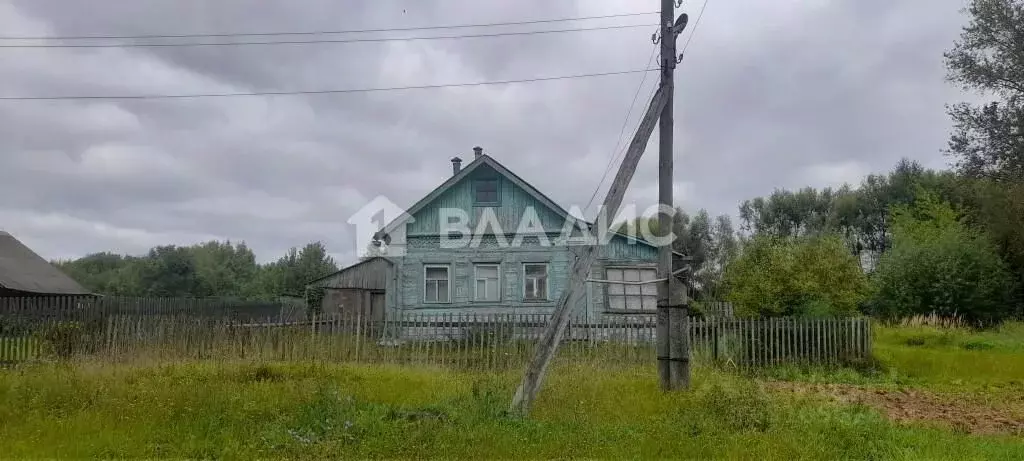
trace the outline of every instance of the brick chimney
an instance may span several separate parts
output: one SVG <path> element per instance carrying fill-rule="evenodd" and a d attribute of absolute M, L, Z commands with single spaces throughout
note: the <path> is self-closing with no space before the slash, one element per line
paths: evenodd
<path fill-rule="evenodd" d="M 451 159 L 453 170 L 453 176 L 458 174 L 461 170 L 461 167 L 462 159 L 456 156 Z"/>
<path fill-rule="evenodd" d="M 473 148 L 474 154 L 474 159 L 475 159 L 479 158 L 482 154 L 483 152 L 483 148 L 478 146 Z"/>

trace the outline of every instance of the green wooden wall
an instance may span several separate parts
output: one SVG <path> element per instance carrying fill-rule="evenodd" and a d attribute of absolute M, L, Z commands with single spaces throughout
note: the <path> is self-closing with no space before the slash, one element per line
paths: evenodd
<path fill-rule="evenodd" d="M 572 256 L 570 249 L 557 241 L 566 222 L 559 213 L 546 207 L 508 178 L 498 176 L 494 170 L 485 166 L 478 169 L 415 214 L 415 221 L 407 224 L 405 255 L 396 259 L 395 275 L 396 297 L 388 296 L 390 307 L 401 310 L 413 310 L 424 313 L 452 312 L 489 313 L 546 313 L 552 311 L 567 285 Z M 474 236 L 479 244 L 467 247 L 443 248 L 439 234 L 439 213 L 442 208 L 457 208 L 465 211 L 470 218 L 470 229 L 477 230 L 482 214 L 492 212 L 505 235 L 493 235 L 494 229 L 488 229 L 480 236 Z M 655 265 L 657 260 L 657 248 L 617 235 L 602 248 L 592 272 L 593 278 L 605 278 L 604 267 L 611 265 Z M 424 267 L 428 265 L 444 265 L 450 268 L 451 298 L 447 303 L 424 303 Z M 498 264 L 500 269 L 500 299 L 495 302 L 474 302 L 474 268 L 475 264 Z M 523 300 L 523 263 L 546 263 L 548 267 L 548 300 L 542 302 Z M 483 207 L 473 205 L 473 180 L 495 177 L 499 180 L 499 206 Z M 512 246 L 514 234 L 525 214 L 530 207 L 535 211 L 549 244 L 544 246 L 537 237 L 526 237 L 519 246 Z M 602 285 L 590 283 L 584 301 L 576 308 L 580 316 L 595 315 L 604 309 L 604 289 Z"/>
<path fill-rule="evenodd" d="M 502 231 L 506 233 L 515 233 L 527 209 L 532 208 L 537 214 L 537 218 L 546 231 L 559 233 L 565 221 L 555 212 L 542 205 L 531 195 L 506 178 L 498 176 L 500 207 L 483 207 L 473 206 L 473 184 L 475 180 L 496 177 L 497 173 L 487 166 L 482 166 L 444 193 L 431 203 L 412 216 L 416 220 L 406 228 L 407 235 L 438 235 L 440 210 L 446 208 L 452 208 L 464 210 L 470 218 L 470 229 L 476 229 L 483 214 L 493 212 Z M 494 232 L 491 228 L 487 232 Z"/>

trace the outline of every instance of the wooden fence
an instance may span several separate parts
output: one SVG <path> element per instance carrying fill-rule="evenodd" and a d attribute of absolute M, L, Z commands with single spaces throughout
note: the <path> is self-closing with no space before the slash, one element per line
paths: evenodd
<path fill-rule="evenodd" d="M 0 299 L 0 362 L 17 362 L 51 358 L 85 357 L 104 361 L 158 360 L 318 360 L 342 362 L 417 364 L 493 370 L 525 366 L 550 316 L 537 314 L 404 314 L 399 318 L 374 322 L 362 316 L 338 315 L 299 320 L 281 315 L 259 319 L 244 315 L 231 315 L 231 309 L 213 307 L 209 312 L 185 302 L 186 309 L 140 309 L 151 304 L 112 300 L 77 302 L 52 312 L 41 312 L 22 302 L 13 304 Z M 871 354 L 871 325 L 867 319 L 773 319 L 691 318 L 689 336 L 694 361 L 741 367 L 769 366 L 790 363 L 843 364 L 867 359 Z M 606 315 L 595 321 L 574 320 L 570 324 L 558 359 L 610 363 L 654 363 L 655 317 L 648 315 Z"/>

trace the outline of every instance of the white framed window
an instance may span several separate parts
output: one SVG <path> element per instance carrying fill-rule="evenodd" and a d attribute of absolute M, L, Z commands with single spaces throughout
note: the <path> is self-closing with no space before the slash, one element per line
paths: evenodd
<path fill-rule="evenodd" d="M 548 267 L 547 263 L 525 263 L 523 266 L 523 299 L 527 301 L 543 301 L 548 300 Z"/>
<path fill-rule="evenodd" d="M 449 303 L 451 298 L 450 268 L 446 265 L 424 265 L 424 303 Z"/>
<path fill-rule="evenodd" d="M 636 267 L 610 267 L 606 269 L 607 279 L 613 282 L 606 285 L 607 293 L 608 309 L 612 310 L 633 311 L 640 311 L 655 310 L 657 302 L 657 283 L 635 284 L 626 284 L 614 283 L 614 281 L 639 282 L 656 280 L 657 275 L 656 268 Z"/>
<path fill-rule="evenodd" d="M 500 266 L 497 264 L 478 264 L 474 266 L 474 301 L 486 301 L 495 302 L 499 301 L 500 285 Z"/>

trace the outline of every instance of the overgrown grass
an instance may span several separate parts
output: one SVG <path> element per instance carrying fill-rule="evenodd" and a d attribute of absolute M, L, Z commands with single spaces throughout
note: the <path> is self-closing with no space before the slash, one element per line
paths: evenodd
<path fill-rule="evenodd" d="M 696 369 L 692 392 L 666 395 L 659 391 L 652 368 L 560 367 L 553 371 L 530 420 L 516 420 L 504 414 L 518 373 L 488 374 L 376 366 L 343 366 L 308 363 L 234 364 L 201 362 L 159 366 L 41 365 L 0 372 L 0 453 L 2 457 L 53 457 L 68 458 L 129 457 L 250 458 L 258 457 L 519 458 L 583 457 L 615 458 L 850 459 L 1019 459 L 1024 441 L 1007 437 L 973 437 L 932 428 L 896 426 L 866 407 L 832 404 L 799 396 L 766 392 L 753 380 L 709 369 Z"/>

